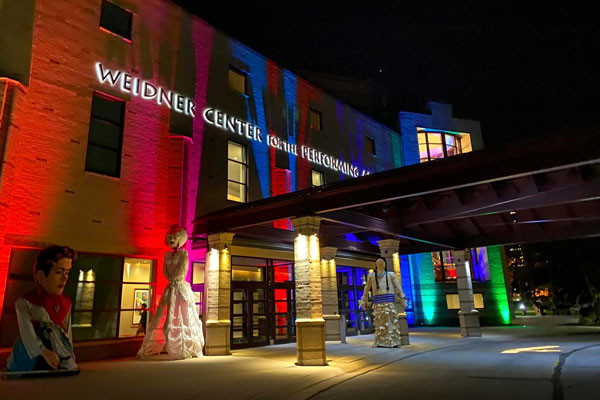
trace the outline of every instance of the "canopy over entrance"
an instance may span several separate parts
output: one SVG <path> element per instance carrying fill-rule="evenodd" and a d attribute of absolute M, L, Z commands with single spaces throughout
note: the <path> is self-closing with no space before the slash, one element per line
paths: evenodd
<path fill-rule="evenodd" d="M 380 254 L 374 240 L 391 238 L 400 240 L 399 254 L 406 254 L 448 249 L 461 249 L 491 245 L 555 240 L 600 235 L 600 133 L 586 133 L 575 137 L 557 136 L 478 151 L 329 184 L 231 207 L 197 217 L 194 223 L 194 237 L 199 238 L 211 233 L 232 232 L 239 238 L 248 238 L 293 244 L 294 232 L 273 228 L 273 221 L 312 215 L 321 218 L 321 245 L 336 247 L 340 250 L 372 254 Z"/>

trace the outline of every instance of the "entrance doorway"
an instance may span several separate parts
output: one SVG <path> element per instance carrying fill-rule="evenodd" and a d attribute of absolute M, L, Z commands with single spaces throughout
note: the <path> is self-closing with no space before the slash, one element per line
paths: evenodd
<path fill-rule="evenodd" d="M 373 320 L 370 311 L 364 310 L 359 307 L 359 301 L 363 294 L 364 288 L 369 271 L 367 269 L 338 265 L 336 270 L 338 285 L 338 305 L 340 315 L 344 315 L 346 319 L 346 328 L 348 336 L 372 333 L 374 332 Z"/>
<path fill-rule="evenodd" d="M 293 342 L 295 338 L 295 321 L 296 317 L 295 304 L 294 263 L 289 261 L 246 257 L 232 256 L 231 306 L 231 348 L 239 348 L 261 346 L 271 344 Z"/>

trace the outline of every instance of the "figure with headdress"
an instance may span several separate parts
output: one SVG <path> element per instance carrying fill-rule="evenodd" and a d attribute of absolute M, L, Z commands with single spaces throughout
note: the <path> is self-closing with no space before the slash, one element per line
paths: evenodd
<path fill-rule="evenodd" d="M 166 253 L 164 259 L 163 272 L 168 282 L 155 313 L 152 317 L 141 347 L 137 354 L 138 358 L 142 358 L 160 353 L 164 351 L 173 359 L 182 359 L 203 356 L 202 350 L 204 343 L 202 324 L 196 311 L 194 295 L 190 285 L 186 280 L 189 265 L 188 254 L 184 247 L 188 237 L 186 230 L 178 226 L 174 226 L 166 233 L 166 244 L 173 250 Z"/>
<path fill-rule="evenodd" d="M 393 272 L 387 271 L 387 263 L 385 259 L 380 257 L 375 262 L 376 266 L 375 270 L 369 273 L 360 304 L 363 309 L 367 309 L 370 305 L 369 301 L 369 291 L 373 291 L 373 316 L 375 329 L 374 338 L 374 347 L 395 347 L 401 345 L 401 332 L 398 317 L 398 312 L 403 311 L 406 306 L 406 298 L 403 293 L 399 279 Z"/>

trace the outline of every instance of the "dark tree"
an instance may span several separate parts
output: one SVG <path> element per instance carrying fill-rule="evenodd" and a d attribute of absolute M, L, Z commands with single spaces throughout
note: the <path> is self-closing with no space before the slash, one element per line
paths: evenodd
<path fill-rule="evenodd" d="M 521 294 L 522 298 L 549 308 L 556 312 L 566 312 L 574 308 L 579 309 L 586 322 L 596 323 L 600 321 L 600 238 L 586 238 L 573 240 L 543 243 L 528 244 L 522 246 L 522 257 L 517 250 L 519 246 L 512 246 L 507 249 L 507 257 L 512 280 L 512 288 Z M 549 288 L 549 297 L 535 298 L 535 291 L 544 288 Z"/>

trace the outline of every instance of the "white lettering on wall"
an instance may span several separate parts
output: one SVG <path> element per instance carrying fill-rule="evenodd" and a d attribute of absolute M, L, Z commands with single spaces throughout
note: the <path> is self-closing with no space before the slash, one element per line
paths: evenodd
<path fill-rule="evenodd" d="M 96 73 L 100 83 L 119 88 L 122 92 L 130 94 L 134 96 L 140 96 L 145 100 L 155 100 L 158 105 L 163 105 L 180 113 L 190 116 L 194 118 L 196 114 L 195 104 L 193 100 L 176 93 L 154 85 L 148 81 L 144 81 L 125 72 L 108 69 L 99 62 L 96 62 Z"/>
<path fill-rule="evenodd" d="M 248 122 L 227 114 L 214 108 L 206 107 L 202 113 L 203 118 L 206 123 L 254 141 L 264 143 L 268 146 L 287 153 L 306 159 L 310 162 L 353 177 L 357 177 L 360 175 L 369 175 L 370 171 L 364 170 L 361 173 L 359 168 L 349 163 L 336 158 L 312 148 L 303 145 L 298 148 L 298 145 L 289 143 L 276 136 L 268 135 L 264 139 L 260 128 Z"/>

